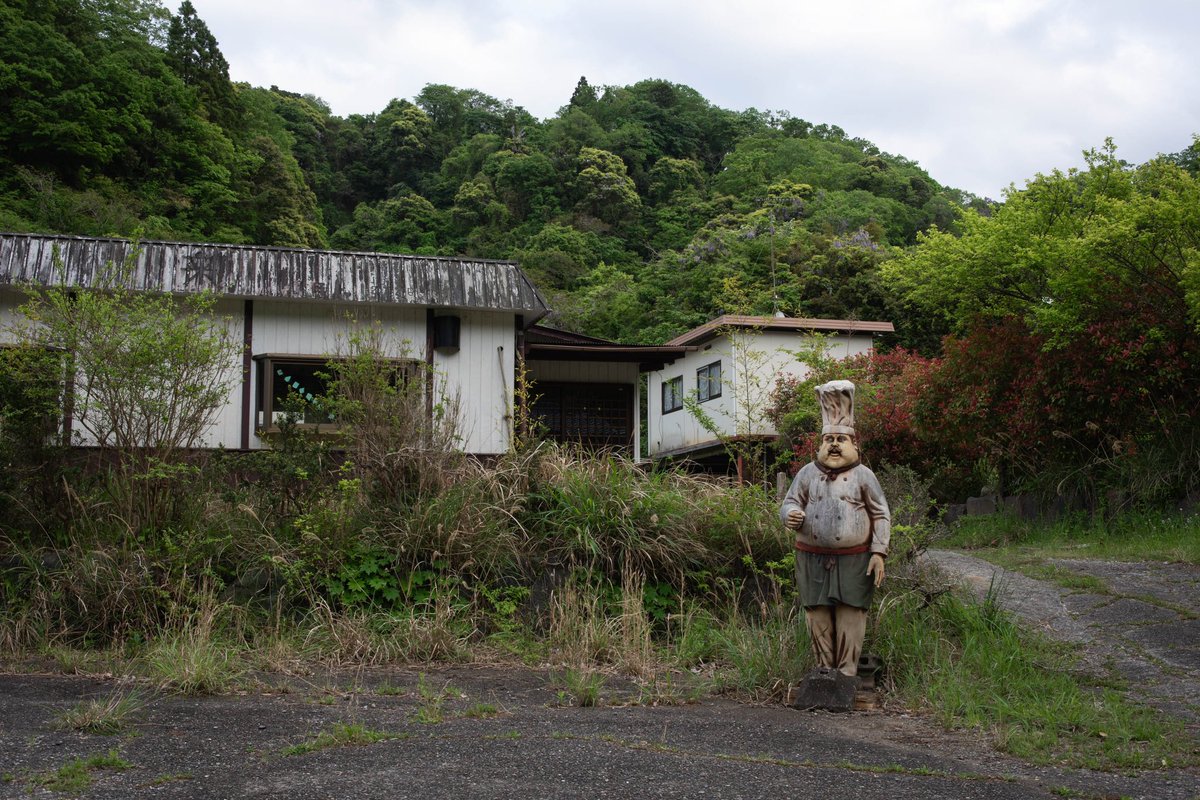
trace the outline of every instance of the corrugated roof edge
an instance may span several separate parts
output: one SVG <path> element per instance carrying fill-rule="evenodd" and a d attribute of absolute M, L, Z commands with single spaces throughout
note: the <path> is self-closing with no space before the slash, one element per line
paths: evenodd
<path fill-rule="evenodd" d="M 297 253 L 311 255 L 340 256 L 402 261 L 423 261 L 444 262 L 448 264 L 490 264 L 515 269 L 521 281 L 536 299 L 540 309 L 524 320 L 525 326 L 532 325 L 550 313 L 549 304 L 517 261 L 459 256 L 443 256 L 391 253 L 374 251 L 321 249 L 198 241 L 194 242 L 151 239 L 132 239 L 121 237 L 105 236 L 101 237 L 63 234 L 19 232 L 0 232 L 0 239 L 16 239 L 103 243 L 115 245 L 124 245 L 202 248 L 217 248 L 234 251 L 247 251 L 269 253 Z M 0 284 L 7 284 L 4 275 L 0 275 Z"/>
<path fill-rule="evenodd" d="M 356 250 L 336 250 L 325 248 L 309 248 L 263 245 L 224 243 L 220 242 L 147 239 L 134 239 L 110 236 L 93 236 L 0 231 L 0 236 L 85 241 L 135 243 L 142 245 L 154 244 L 158 245 L 214 247 L 245 250 L 310 253 L 414 259 L 460 262 L 489 263 L 520 267 L 519 262 L 501 259 L 492 259 L 462 256 L 443 256 Z"/>

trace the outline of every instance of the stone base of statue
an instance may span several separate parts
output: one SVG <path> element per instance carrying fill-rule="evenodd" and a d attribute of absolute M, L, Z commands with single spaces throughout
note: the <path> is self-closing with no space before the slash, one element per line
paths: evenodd
<path fill-rule="evenodd" d="M 869 710 L 879 708 L 878 684 L 882 677 L 883 669 L 882 659 L 874 655 L 864 654 L 859 660 L 857 677 L 846 676 L 836 669 L 818 667 L 809 672 L 800 684 L 789 688 L 786 705 L 801 710 L 824 710 L 836 712 L 844 712 L 852 710 Z"/>
<path fill-rule="evenodd" d="M 787 703 L 790 707 L 801 710 L 825 710 L 835 712 L 847 712 L 854 708 L 859 683 L 858 678 L 844 675 L 838 669 L 818 667 L 813 670 L 796 686 L 790 689 Z"/>

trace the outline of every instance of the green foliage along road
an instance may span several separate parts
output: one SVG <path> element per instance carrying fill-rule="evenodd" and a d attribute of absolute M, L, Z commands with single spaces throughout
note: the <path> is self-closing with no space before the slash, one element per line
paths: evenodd
<path fill-rule="evenodd" d="M 953 230 L 960 206 L 987 203 L 940 185 L 912 161 L 888 154 L 833 125 L 813 124 L 785 113 L 718 109 L 690 87 L 652 79 L 629 86 L 592 87 L 584 78 L 555 117 L 539 121 L 519 106 L 473 90 L 431 83 L 412 99 L 394 99 L 378 113 L 340 118 L 315 96 L 232 83 L 218 43 L 189 1 L 172 13 L 156 0 L 0 2 L 0 229 L 443 254 L 520 259 L 559 311 L 557 324 L 624 341 L 659 341 L 724 311 L 893 319 L 901 315 L 879 286 L 876 269 L 895 246 L 909 245 L 931 225 Z M 919 342 L 936 346 L 936 331 Z M 923 336 L 914 324 L 910 344 Z"/>

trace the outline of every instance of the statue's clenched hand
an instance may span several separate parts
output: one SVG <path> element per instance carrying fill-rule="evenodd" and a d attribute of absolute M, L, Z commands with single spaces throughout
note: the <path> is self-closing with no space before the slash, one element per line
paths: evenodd
<path fill-rule="evenodd" d="M 868 577 L 874 575 L 874 586 L 879 587 L 883 581 L 885 573 L 884 560 L 883 556 L 876 553 L 871 556 L 866 573 Z"/>
<path fill-rule="evenodd" d="M 786 516 L 785 523 L 788 528 L 794 530 L 799 530 L 802 526 L 806 516 L 805 512 L 800 509 L 791 509 Z"/>

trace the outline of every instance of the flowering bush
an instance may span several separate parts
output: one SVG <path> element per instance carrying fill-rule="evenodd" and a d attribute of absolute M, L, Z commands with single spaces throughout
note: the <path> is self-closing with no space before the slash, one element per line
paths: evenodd
<path fill-rule="evenodd" d="M 1050 342 L 1017 317 L 975 320 L 964 335 L 945 339 L 941 358 L 927 359 L 904 348 L 837 361 L 815 353 L 800 354 L 813 368 L 806 380 L 787 378 L 777 383 L 769 415 L 786 438 L 798 466 L 813 458 L 822 425 L 813 387 L 828 380 L 847 379 L 856 383 L 856 426 L 864 459 L 872 464 L 889 463 L 911 467 L 932 484 L 939 497 L 958 499 L 988 483 L 999 491 L 1029 490 L 1052 494 L 1071 494 L 1095 501 L 1114 489 L 1128 497 L 1159 498 L 1181 495 L 1196 488 L 1195 458 L 1200 448 L 1200 430 L 1192 409 L 1200 388 L 1200 344 L 1189 333 L 1185 320 L 1169 325 L 1148 299 L 1125 298 L 1098 315 L 1081 334 Z"/>

